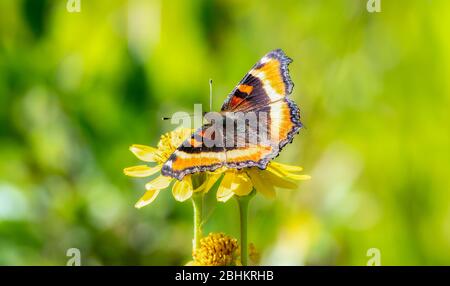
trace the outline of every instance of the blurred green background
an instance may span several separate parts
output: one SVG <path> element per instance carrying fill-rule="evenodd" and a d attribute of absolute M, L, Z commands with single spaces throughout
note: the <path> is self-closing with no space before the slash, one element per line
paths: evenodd
<path fill-rule="evenodd" d="M 225 97 L 255 62 L 268 51 L 281 47 L 294 61 L 289 67 L 295 86 L 292 96 L 300 106 L 306 127 L 282 153 L 278 161 L 303 166 L 313 180 L 301 183 L 297 191 L 279 190 L 275 202 L 258 197 L 251 202 L 249 238 L 261 252 L 263 265 L 367 265 L 369 248 L 380 249 L 382 265 L 441 265 L 450 263 L 449 135 L 450 5 L 448 1 L 381 1 L 381 13 L 368 13 L 365 0 L 327 1 L 224 1 L 151 1 L 137 0 L 81 1 L 81 13 L 68 13 L 65 1 L 2 0 L 0 8 L 0 265 L 65 265 L 67 248 L 80 248 L 83 265 L 182 265 L 190 259 L 192 232 L 192 208 L 189 202 L 177 203 L 169 191 L 162 192 L 153 204 L 138 211 L 132 206 L 144 192 L 144 180 L 125 177 L 121 169 L 140 163 L 128 150 L 129 145 L 137 143 L 155 146 L 161 134 L 175 127 L 159 119 L 180 110 L 192 112 L 194 103 L 208 104 L 208 78 L 214 79 L 214 107 L 217 111 Z M 238 236 L 237 205 L 232 201 L 218 204 L 204 231 L 221 231 Z"/>

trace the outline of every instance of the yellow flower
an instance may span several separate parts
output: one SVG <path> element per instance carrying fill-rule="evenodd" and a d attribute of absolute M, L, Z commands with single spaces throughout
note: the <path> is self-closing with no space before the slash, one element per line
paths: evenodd
<path fill-rule="evenodd" d="M 234 195 L 243 196 L 250 194 L 253 188 L 267 198 L 275 198 L 275 188 L 296 189 L 297 185 L 294 181 L 310 179 L 310 176 L 297 174 L 303 170 L 301 167 L 288 165 L 271 161 L 265 171 L 255 167 L 241 169 L 243 170 L 230 169 L 223 167 L 213 172 L 206 172 L 187 175 L 180 181 L 174 179 L 160 174 L 161 167 L 181 143 L 192 134 L 192 130 L 188 128 L 178 128 L 161 136 L 161 138 L 156 148 L 144 145 L 139 145 L 135 144 L 130 146 L 130 150 L 136 157 L 145 162 L 152 163 L 157 163 L 150 166 L 146 164 L 125 168 L 124 173 L 129 176 L 136 177 L 148 177 L 158 173 L 159 175 L 145 185 L 146 192 L 134 206 L 140 208 L 154 201 L 161 189 L 166 189 L 175 180 L 172 189 L 172 193 L 175 199 L 182 202 L 192 197 L 193 193 L 203 191 L 208 192 L 220 177 L 224 174 L 224 176 L 217 192 L 217 200 L 224 202 Z"/>
<path fill-rule="evenodd" d="M 148 177 L 158 173 L 159 175 L 145 185 L 146 192 L 135 205 L 136 208 L 140 208 L 154 201 L 161 189 L 166 189 L 175 180 L 172 189 L 172 193 L 175 199 L 179 201 L 184 201 L 190 198 L 194 192 L 208 191 L 221 176 L 217 173 L 202 173 L 185 176 L 181 182 L 170 177 L 161 175 L 160 172 L 162 166 L 176 149 L 187 138 L 191 135 L 192 130 L 187 128 L 178 128 L 161 136 L 160 140 L 156 148 L 144 145 L 139 145 L 135 144 L 130 146 L 130 150 L 136 157 L 145 162 L 152 163 L 157 163 L 152 166 L 145 164 L 126 168 L 123 170 L 126 175 L 133 177 Z"/>
<path fill-rule="evenodd" d="M 194 251 L 193 256 L 194 260 L 188 263 L 187 265 L 192 266 L 225 266 L 234 265 L 238 264 L 238 244 L 236 239 L 226 235 L 222 233 L 211 233 L 205 237 L 200 240 L 200 247 Z"/>
<path fill-rule="evenodd" d="M 256 167 L 246 168 L 239 170 L 232 169 L 222 170 L 225 174 L 221 182 L 216 195 L 218 201 L 225 202 L 233 196 L 248 196 L 252 191 L 254 189 L 265 197 L 270 198 L 274 198 L 276 194 L 274 188 L 296 189 L 297 185 L 294 181 L 306 180 L 310 179 L 310 175 L 301 175 L 296 173 L 303 171 L 302 167 L 283 164 L 271 161 L 267 166 L 266 170 L 262 170 Z"/>

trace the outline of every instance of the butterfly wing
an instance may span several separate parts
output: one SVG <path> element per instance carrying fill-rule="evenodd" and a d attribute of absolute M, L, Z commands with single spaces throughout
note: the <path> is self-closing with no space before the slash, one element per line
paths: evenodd
<path fill-rule="evenodd" d="M 211 129 L 211 125 L 205 125 L 196 131 L 187 139 L 182 143 L 163 165 L 161 171 L 162 175 L 176 178 L 180 181 L 185 175 L 205 171 L 212 171 L 224 166 L 226 160 L 224 147 L 216 147 L 221 146 L 225 144 L 215 144 L 218 146 L 211 146 L 215 136 L 221 136 L 223 135 L 207 132 Z"/>
<path fill-rule="evenodd" d="M 292 91 L 293 85 L 289 75 L 288 65 L 293 61 L 286 56 L 282 50 L 278 49 L 266 54 L 247 74 L 229 95 L 222 107 L 222 112 L 242 112 L 247 113 L 254 112 L 259 120 L 264 112 L 265 124 L 259 124 L 257 129 L 251 127 L 246 130 L 245 137 L 240 139 L 247 140 L 246 146 L 238 148 L 230 148 L 226 149 L 227 167 L 242 167 L 257 166 L 260 168 L 265 169 L 269 161 L 278 155 L 282 148 L 293 140 L 294 135 L 299 132 L 302 125 L 300 121 L 300 112 L 297 106 L 288 96 Z M 249 137 L 258 138 L 257 144 L 248 142 Z M 265 133 L 266 139 L 260 138 Z"/>
<path fill-rule="evenodd" d="M 291 93 L 294 85 L 289 76 L 288 65 L 293 61 L 287 57 L 281 49 L 277 49 L 268 53 L 258 61 L 233 90 L 229 95 L 222 106 L 221 111 L 225 112 L 244 111 L 256 110 L 284 98 Z"/>
<path fill-rule="evenodd" d="M 265 124 L 256 126 L 247 126 L 244 132 L 235 132 L 231 135 L 227 133 L 225 125 L 221 126 L 215 136 L 222 136 L 225 141 L 233 136 L 235 142 L 245 142 L 243 146 L 234 144 L 230 146 L 226 144 L 213 146 L 204 143 L 215 139 L 213 133 L 208 135 L 207 130 L 212 126 L 206 125 L 199 129 L 174 152 L 163 166 L 161 171 L 163 175 L 181 179 L 186 175 L 201 171 L 212 171 L 224 166 L 231 168 L 240 168 L 256 166 L 262 169 L 266 168 L 269 160 L 277 156 L 282 148 L 288 143 L 292 141 L 293 137 L 301 127 L 299 110 L 295 103 L 287 97 L 292 92 L 293 84 L 289 76 L 288 65 L 293 61 L 286 56 L 282 50 L 278 49 L 267 54 L 259 61 L 255 65 L 240 82 L 230 94 L 222 106 L 221 111 L 225 118 L 233 117 L 225 114 L 241 113 L 248 114 L 253 111 L 259 119 L 264 112 Z M 252 141 L 250 138 L 257 139 Z"/>
<path fill-rule="evenodd" d="M 257 129 L 253 126 L 248 126 L 243 133 L 239 133 L 234 136 L 241 136 L 241 138 L 235 138 L 235 142 L 245 141 L 244 146 L 240 147 L 236 146 L 226 148 L 225 152 L 226 162 L 225 166 L 231 168 L 258 167 L 261 169 L 265 169 L 270 160 L 276 157 L 281 152 L 282 148 L 293 140 L 294 135 L 298 133 L 302 125 L 296 104 L 291 100 L 286 98 L 259 109 L 256 113 L 266 112 L 267 119 L 267 123 L 262 124 L 258 124 Z M 252 138 L 256 139 L 252 141 L 248 139 Z"/>

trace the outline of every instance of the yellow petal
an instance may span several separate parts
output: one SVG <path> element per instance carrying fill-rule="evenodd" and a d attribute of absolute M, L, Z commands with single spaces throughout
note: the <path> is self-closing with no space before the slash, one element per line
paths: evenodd
<path fill-rule="evenodd" d="M 283 177 L 284 177 L 283 171 L 282 173 L 278 168 L 277 169 L 275 165 L 272 165 L 271 163 L 267 166 L 266 171 L 271 173 L 277 176 L 282 178 Z"/>
<path fill-rule="evenodd" d="M 150 167 L 146 165 L 138 165 L 140 166 L 135 166 L 126 168 L 123 170 L 126 176 L 127 175 L 133 177 L 145 177 L 150 176 L 156 173 L 161 170 L 161 165 L 153 166 L 155 167 Z"/>
<path fill-rule="evenodd" d="M 149 146 L 136 144 L 133 144 L 129 149 L 136 157 L 143 161 L 148 162 L 156 162 L 157 154 L 157 149 Z"/>
<path fill-rule="evenodd" d="M 222 189 L 224 190 L 218 190 L 216 196 L 218 201 L 223 202 L 225 202 L 229 200 L 234 194 L 231 190 L 227 189 Z"/>
<path fill-rule="evenodd" d="M 172 188 L 172 193 L 175 199 L 178 201 L 182 202 L 188 199 L 192 196 L 193 192 L 193 188 L 190 176 L 186 176 L 180 181 L 177 180 L 174 184 Z"/>
<path fill-rule="evenodd" d="M 173 179 L 174 178 L 170 177 L 160 175 L 160 176 L 149 182 L 145 185 L 145 187 L 147 190 L 158 189 L 158 190 L 162 189 L 167 188 Z"/>
<path fill-rule="evenodd" d="M 232 186 L 235 175 L 235 173 L 231 171 L 226 173 L 217 191 L 216 196 L 218 201 L 225 202 L 234 195 L 234 193 L 231 186 Z"/>
<path fill-rule="evenodd" d="M 294 174 L 288 171 L 287 168 L 281 167 L 279 166 L 282 164 L 274 164 L 270 163 L 266 170 L 277 176 L 282 179 L 287 178 L 295 180 L 306 180 L 310 179 L 310 176 L 308 175 L 302 175 Z M 294 167 L 296 166 L 292 166 L 290 167 Z"/>
<path fill-rule="evenodd" d="M 235 186 L 234 193 L 239 196 L 247 196 L 253 190 L 253 186 L 252 182 L 248 176 L 244 173 L 240 173 L 236 175 L 234 185 Z"/>
<path fill-rule="evenodd" d="M 216 195 L 218 201 L 225 202 L 235 194 L 239 196 L 245 196 L 249 194 L 252 190 L 253 186 L 251 181 L 246 174 L 234 171 L 228 171 L 225 175 L 218 190 Z"/>
<path fill-rule="evenodd" d="M 293 174 L 289 174 L 287 177 L 291 179 L 300 181 L 301 180 L 307 180 L 311 179 L 311 176 L 307 175 L 301 175 Z"/>
<path fill-rule="evenodd" d="M 264 197 L 272 199 L 275 198 L 276 193 L 273 185 L 270 181 L 266 180 L 263 179 L 261 175 L 261 171 L 258 170 L 254 168 L 252 168 L 248 170 L 248 172 L 251 180 L 257 192 L 261 193 Z"/>
<path fill-rule="evenodd" d="M 135 205 L 136 208 L 140 208 L 145 206 L 153 202 L 159 193 L 159 190 L 148 190 L 139 200 Z"/>
<path fill-rule="evenodd" d="M 303 168 L 299 166 L 296 166 L 284 164 L 272 161 L 270 164 L 278 169 L 284 170 L 288 172 L 299 172 L 303 171 Z"/>
<path fill-rule="evenodd" d="M 286 178 L 280 177 L 269 171 L 264 172 L 264 176 L 270 183 L 276 187 L 278 187 L 286 189 L 291 189 L 293 190 L 298 188 L 296 187 L 298 187 L 296 183 L 285 179 Z"/>
<path fill-rule="evenodd" d="M 208 179 L 205 181 L 204 186 L 205 184 L 203 191 L 208 192 L 214 185 L 219 179 L 222 175 L 222 173 L 210 173 L 212 174 L 208 174 Z"/>

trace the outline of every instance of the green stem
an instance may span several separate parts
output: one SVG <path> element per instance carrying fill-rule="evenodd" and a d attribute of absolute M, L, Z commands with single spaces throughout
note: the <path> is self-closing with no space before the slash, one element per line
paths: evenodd
<path fill-rule="evenodd" d="M 239 196 L 235 196 L 238 202 L 240 219 L 240 244 L 241 258 L 241 262 L 243 266 L 248 266 L 248 244 L 247 240 L 248 232 L 248 206 L 251 199 L 255 193 L 254 189 L 249 195 L 241 197 Z"/>
<path fill-rule="evenodd" d="M 194 193 L 191 198 L 193 204 L 194 220 L 194 229 L 193 248 L 193 253 L 200 245 L 200 240 L 203 236 L 202 229 L 203 206 L 203 192 L 198 192 L 200 193 Z"/>

